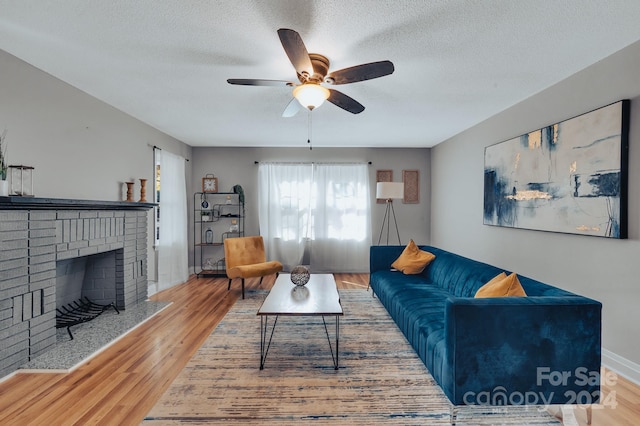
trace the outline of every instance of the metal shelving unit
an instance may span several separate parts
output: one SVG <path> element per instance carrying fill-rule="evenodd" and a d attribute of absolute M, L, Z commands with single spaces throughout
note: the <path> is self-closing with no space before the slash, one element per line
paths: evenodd
<path fill-rule="evenodd" d="M 244 228 L 245 210 L 244 203 L 240 201 L 240 194 L 231 192 L 195 192 L 194 197 L 193 237 L 196 274 L 198 278 L 202 276 L 226 276 L 224 257 L 224 242 L 225 238 L 244 236 Z M 199 264 L 196 263 L 199 258 Z"/>

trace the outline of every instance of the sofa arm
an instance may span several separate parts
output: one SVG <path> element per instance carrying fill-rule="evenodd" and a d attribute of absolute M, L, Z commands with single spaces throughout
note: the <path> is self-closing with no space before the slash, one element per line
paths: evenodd
<path fill-rule="evenodd" d="M 561 297 L 516 297 L 479 299 L 449 297 L 445 306 L 445 368 L 449 372 L 442 387 L 454 404 L 528 405 L 547 404 L 596 403 L 599 399 L 599 376 L 601 361 L 601 303 L 579 296 Z"/>
<path fill-rule="evenodd" d="M 400 255 L 406 246 L 370 246 L 370 273 L 372 273 L 381 270 L 389 271 L 391 267 L 391 265 Z"/>

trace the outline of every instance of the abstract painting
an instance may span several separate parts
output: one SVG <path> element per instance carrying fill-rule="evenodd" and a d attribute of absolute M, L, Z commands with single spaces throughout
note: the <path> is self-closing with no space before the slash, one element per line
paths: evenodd
<path fill-rule="evenodd" d="M 627 179 L 629 116 L 629 100 L 624 100 L 590 112 L 485 148 L 484 167 L 484 224 L 490 225 L 622 239 L 627 237 Z"/>

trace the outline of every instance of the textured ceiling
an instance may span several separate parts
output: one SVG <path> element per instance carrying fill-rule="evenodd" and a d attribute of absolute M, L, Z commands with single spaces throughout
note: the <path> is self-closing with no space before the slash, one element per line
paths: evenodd
<path fill-rule="evenodd" d="M 387 1 L 299 0 L 248 1 L 244 0 L 0 0 L 0 48 L 101 100 L 192 146 L 306 146 L 309 116 L 304 110 L 291 119 L 280 116 L 291 97 L 291 88 L 234 86 L 227 84 L 226 78 L 295 79 L 295 72 L 281 46 L 276 29 L 289 28 L 299 31 L 309 52 L 325 54 L 331 61 L 331 70 L 387 59 L 395 63 L 395 74 L 377 79 L 335 87 L 365 105 L 365 111 L 355 116 L 327 102 L 313 112 L 313 146 L 388 147 L 430 147 L 536 93 L 640 39 L 640 0 L 391 0 Z"/>

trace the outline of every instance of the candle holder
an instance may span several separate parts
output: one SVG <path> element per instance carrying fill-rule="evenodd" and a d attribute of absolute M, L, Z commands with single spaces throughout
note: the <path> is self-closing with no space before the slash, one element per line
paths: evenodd
<path fill-rule="evenodd" d="M 140 194 L 140 198 L 139 202 L 147 202 L 146 197 L 146 185 L 147 179 L 141 179 L 143 178 L 139 179 L 141 184 Z"/>
<path fill-rule="evenodd" d="M 133 202 L 133 188 L 135 183 L 133 182 L 126 182 L 127 188 L 127 196 L 126 201 L 129 202 Z"/>

